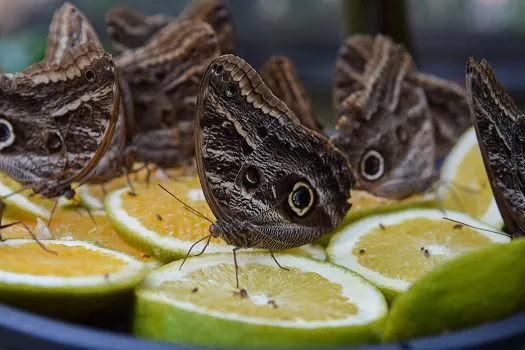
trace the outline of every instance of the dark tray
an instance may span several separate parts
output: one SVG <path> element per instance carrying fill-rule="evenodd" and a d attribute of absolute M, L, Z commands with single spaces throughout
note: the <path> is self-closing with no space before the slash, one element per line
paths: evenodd
<path fill-rule="evenodd" d="M 0 304 L 0 350 L 7 350 L 139 350 L 172 350 L 199 349 L 194 347 L 171 344 L 153 342 L 135 338 L 127 334 L 58 321 L 19 310 Z M 376 345 L 351 348 L 362 350 L 409 350 L 484 349 L 525 349 L 525 311 L 512 317 L 475 328 L 440 336 L 420 339 L 404 343 L 383 345 Z"/>

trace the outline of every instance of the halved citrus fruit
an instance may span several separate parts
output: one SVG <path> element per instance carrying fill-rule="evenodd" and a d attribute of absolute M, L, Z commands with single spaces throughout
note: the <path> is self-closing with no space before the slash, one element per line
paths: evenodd
<path fill-rule="evenodd" d="M 102 248 L 86 242 L 74 241 L 40 241 L 48 250 L 43 248 L 33 240 L 6 240 L 0 244 L 0 301 L 9 304 L 47 314 L 62 317 L 77 317 L 102 308 L 131 290 L 145 276 L 147 269 L 143 263 L 125 254 Z"/>
<path fill-rule="evenodd" d="M 78 189 L 80 201 L 85 207 L 96 210 L 104 209 L 104 196 L 108 193 L 118 189 L 127 188 L 130 190 L 127 177 L 125 176 L 121 176 L 103 184 L 87 184 L 79 187 Z M 147 179 L 148 175 L 148 170 L 142 164 L 138 164 L 136 168 L 141 168 L 141 169 L 129 175 L 129 180 L 134 188 L 135 183 L 145 183 L 150 180 L 158 181 L 163 180 L 169 177 L 174 178 L 180 177 L 187 173 L 186 168 L 179 168 L 163 170 L 158 169 L 150 170 L 150 179 Z"/>
<path fill-rule="evenodd" d="M 28 189 L 19 193 L 12 195 L 11 194 L 21 189 L 23 185 L 11 178 L 6 174 L 0 171 L 0 196 L 10 196 L 2 200 L 5 202 L 6 206 L 4 214 L 15 218 L 28 219 L 38 217 L 47 220 L 54 205 L 55 199 L 50 199 L 44 198 Z M 71 201 L 63 197 L 59 198 L 57 206 L 69 206 L 80 200 L 76 195 Z"/>
<path fill-rule="evenodd" d="M 448 212 L 445 217 L 464 223 L 464 225 L 449 221 L 444 219 L 444 214 L 436 209 L 411 209 L 388 214 L 369 216 L 343 228 L 333 236 L 327 249 L 328 260 L 334 263 L 348 268 L 360 274 L 378 286 L 390 300 L 406 290 L 419 277 L 443 262 L 463 253 L 495 243 L 507 243 L 510 239 L 507 235 L 471 228 L 465 225 L 470 225 L 490 230 L 490 227 L 479 222 L 462 213 Z"/>
<path fill-rule="evenodd" d="M 234 263 L 231 254 L 212 254 L 188 259 L 181 270 L 179 261 L 166 265 L 151 273 L 137 289 L 133 330 L 138 336 L 179 343 L 209 346 L 321 346 L 377 342 L 377 337 L 387 310 L 386 300 L 375 287 L 357 274 L 335 265 L 289 254 L 276 254 L 276 258 L 286 270 L 278 267 L 269 254 L 257 253 L 239 253 L 237 257 L 239 268 L 239 284 L 241 289 L 236 288 Z"/>
<path fill-rule="evenodd" d="M 441 177 L 444 182 L 440 187 L 438 191 L 438 196 L 444 209 L 448 210 L 464 212 L 477 219 L 487 224 L 499 229 L 503 227 L 503 221 L 494 198 L 490 184 L 484 165 L 477 139 L 474 127 L 470 127 L 462 136 L 446 158 L 441 169 Z"/>
<path fill-rule="evenodd" d="M 195 242 L 209 234 L 210 222 L 192 213 L 161 188 L 156 180 L 148 185 L 141 183 L 135 185 L 136 195 L 131 195 L 127 188 L 120 189 L 108 194 L 105 201 L 106 212 L 112 224 L 124 239 L 133 246 L 152 255 L 164 262 L 169 262 L 184 257 Z M 198 177 L 190 177 L 180 178 L 174 181 L 164 181 L 161 185 L 194 209 L 214 222 L 215 218 L 204 197 Z M 318 246 L 314 247 L 308 245 L 294 249 L 290 252 L 315 258 L 319 257 L 324 260 L 324 249 Z M 226 244 L 222 239 L 212 238 L 210 244 L 206 249 L 206 253 L 221 252 L 231 252 L 233 247 Z M 202 241 L 192 249 L 192 254 L 198 254 L 203 248 L 206 242 Z"/>
<path fill-rule="evenodd" d="M 404 199 L 400 200 L 379 197 L 362 190 L 352 190 L 351 195 L 351 200 L 352 206 L 351 208 L 345 217 L 341 226 L 341 228 L 357 220 L 370 215 L 397 211 L 409 208 L 417 207 L 421 208 L 432 207 L 436 206 L 434 193 L 430 193 L 419 195 L 414 195 Z M 333 232 L 323 236 L 317 243 L 327 246 L 333 234 Z"/>
<path fill-rule="evenodd" d="M 158 262 L 148 254 L 129 245 L 123 240 L 113 227 L 107 218 L 105 212 L 101 211 L 92 211 L 90 215 L 85 209 L 56 208 L 50 228 L 45 223 L 40 221 L 23 220 L 27 227 L 32 230 L 33 234 L 40 239 L 47 239 L 74 240 L 90 242 L 98 245 L 102 247 L 119 251 L 135 257 L 154 266 L 158 265 Z M 14 225 L 0 231 L 0 235 L 5 239 L 10 239 L 31 238 L 26 228 L 21 225 Z M 17 220 L 8 218 L 3 222 L 6 224 Z"/>
<path fill-rule="evenodd" d="M 399 297 L 394 303 L 386 324 L 384 337 L 386 341 L 396 341 L 448 332 L 483 324 L 515 314 L 525 309 L 525 288 L 522 287 L 525 274 L 525 239 L 518 239 L 510 243 L 493 246 L 469 253 L 447 262 L 417 280 L 407 292 Z"/>

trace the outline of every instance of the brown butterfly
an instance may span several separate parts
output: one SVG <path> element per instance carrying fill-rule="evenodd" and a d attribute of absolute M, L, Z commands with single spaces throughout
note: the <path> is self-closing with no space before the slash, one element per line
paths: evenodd
<path fill-rule="evenodd" d="M 107 151 L 102 156 L 87 180 L 88 183 L 103 183 L 130 171 L 135 159 L 134 149 L 128 146 L 127 141 L 129 137 L 129 132 L 128 121 L 134 119 L 130 92 L 126 81 L 119 79 L 119 85 L 122 99 L 120 104 L 119 113 L 114 133 Z M 70 3 L 66 3 L 55 12 L 51 23 L 48 36 L 48 42 L 45 57 L 45 62 L 57 63 L 61 60 L 65 52 L 81 44 L 90 43 L 102 48 L 99 38 L 89 21 L 79 9 Z"/>
<path fill-rule="evenodd" d="M 330 139 L 347 157 L 356 172 L 357 187 L 382 197 L 403 198 L 428 189 L 439 177 L 435 166 L 436 148 L 432 118 L 424 90 L 406 78 L 415 70 L 414 62 L 403 46 L 392 42 L 389 38 L 379 35 L 373 40 L 365 36 L 353 36 L 343 45 L 337 59 L 334 92 L 334 105 L 339 118 L 335 135 Z"/>
<path fill-rule="evenodd" d="M 471 58 L 467 61 L 466 74 L 466 83 L 468 100 L 482 156 L 494 196 L 507 230 L 511 233 L 514 238 L 525 235 L 525 218 L 523 214 L 525 206 L 525 116 L 520 112 L 511 98 L 507 95 L 503 86 L 498 81 L 494 72 L 486 60 L 479 62 Z"/>
<path fill-rule="evenodd" d="M 74 182 L 85 182 L 109 146 L 115 130 L 119 104 L 119 92 L 117 76 L 113 60 L 103 49 L 92 43 L 79 45 L 64 51 L 57 64 L 44 61 L 35 64 L 16 74 L 5 74 L 0 77 L 0 170 L 46 197 L 66 196 L 71 198 L 74 193 L 70 186 Z"/>
<path fill-rule="evenodd" d="M 323 128 L 315 117 L 310 99 L 302 82 L 299 77 L 293 62 L 289 57 L 283 56 L 273 56 L 265 63 L 261 71 L 261 78 L 274 94 L 288 106 L 303 125 L 310 129 L 321 133 Z"/>
<path fill-rule="evenodd" d="M 310 243 L 339 225 L 350 207 L 348 202 L 354 179 L 346 158 L 321 135 L 303 126 L 289 108 L 273 94 L 253 68 L 238 56 L 224 55 L 213 60 L 209 65 L 201 81 L 195 117 L 195 144 L 198 173 L 205 197 L 217 220 L 210 227 L 210 237 L 221 237 L 228 243 L 236 247 L 233 255 L 240 248 L 259 248 L 275 250 L 295 247 Z"/>
<path fill-rule="evenodd" d="M 115 52 L 122 53 L 127 50 L 139 48 L 145 44 L 156 34 L 167 25 L 175 21 L 193 20 L 206 22 L 210 24 L 215 32 L 218 39 L 219 45 L 222 53 L 233 53 L 235 45 L 234 31 L 229 10 L 221 0 L 193 0 L 181 14 L 178 18 L 161 15 L 146 16 L 123 7 L 117 7 L 109 11 L 106 15 L 106 20 L 107 30 Z"/>

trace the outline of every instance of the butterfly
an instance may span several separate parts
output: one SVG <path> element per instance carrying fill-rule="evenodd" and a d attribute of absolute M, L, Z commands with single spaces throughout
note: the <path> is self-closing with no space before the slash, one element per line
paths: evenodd
<path fill-rule="evenodd" d="M 520 112 L 511 98 L 506 92 L 502 84 L 498 81 L 494 72 L 486 60 L 477 61 L 469 57 L 466 68 L 466 84 L 468 101 L 482 156 L 496 202 L 505 224 L 506 228 L 514 238 L 525 235 L 525 218 L 523 214 L 525 206 L 525 116 Z"/>
<path fill-rule="evenodd" d="M 210 236 L 221 237 L 229 244 L 235 246 L 234 252 L 240 248 L 262 248 L 270 251 L 295 247 L 310 243 L 338 226 L 349 209 L 350 190 L 354 182 L 353 173 L 344 155 L 329 143 L 325 137 L 303 126 L 289 108 L 273 94 L 253 68 L 239 57 L 232 55 L 223 55 L 211 61 L 200 83 L 195 118 L 195 144 L 198 173 L 206 200 L 217 219 L 210 227 Z"/>
<path fill-rule="evenodd" d="M 181 14 L 178 18 L 161 15 L 153 15 L 149 16 L 138 13 L 124 7 L 116 7 L 106 13 L 106 22 L 108 34 L 112 43 L 113 48 L 116 53 L 122 53 L 128 50 L 139 48 L 148 42 L 152 37 L 169 24 L 176 21 L 190 20 L 207 22 L 211 25 L 217 36 L 220 48 L 222 53 L 233 53 L 235 46 L 234 29 L 232 24 L 230 11 L 221 0 L 193 0 Z"/>

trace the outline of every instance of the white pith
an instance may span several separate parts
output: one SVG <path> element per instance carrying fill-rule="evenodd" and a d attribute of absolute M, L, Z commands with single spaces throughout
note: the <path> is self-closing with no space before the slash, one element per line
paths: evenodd
<path fill-rule="evenodd" d="M 2 271 L 0 265 L 0 284 L 24 285 L 38 287 L 59 287 L 68 288 L 91 287 L 111 285 L 118 285 L 144 273 L 147 269 L 145 264 L 123 253 L 99 247 L 93 244 L 81 241 L 50 240 L 40 242 L 52 250 L 52 246 L 57 244 L 71 247 L 80 246 L 86 249 L 100 252 L 109 256 L 113 259 L 122 260 L 125 264 L 119 271 L 95 276 L 64 277 L 54 276 L 45 276 L 17 273 Z M 34 240 L 22 239 L 11 239 L 0 243 L 0 247 L 2 245 L 15 246 L 27 244 L 37 244 Z"/>
<path fill-rule="evenodd" d="M 435 209 L 411 209 L 388 214 L 370 216 L 360 220 L 344 228 L 333 236 L 327 248 L 328 260 L 334 263 L 348 268 L 362 275 L 379 286 L 389 288 L 398 291 L 406 291 L 411 284 L 410 282 L 385 276 L 360 264 L 358 260 L 358 256 L 352 254 L 353 247 L 360 241 L 361 237 L 367 234 L 371 230 L 376 230 L 380 223 L 385 226 L 400 224 L 403 221 L 412 219 L 421 218 L 440 220 L 444 220 L 444 217 L 483 229 L 494 230 L 494 228 L 480 222 L 463 213 L 448 211 L 445 215 L 442 211 Z M 475 230 L 495 243 L 505 243 L 510 241 L 509 237 L 504 235 L 480 230 Z M 446 247 L 442 246 L 434 246 L 433 249 L 441 255 L 454 257 L 454 253 Z"/>
<path fill-rule="evenodd" d="M 278 262 L 283 266 L 296 268 L 304 272 L 317 273 L 329 281 L 342 286 L 341 294 L 357 307 L 358 312 L 343 319 L 333 320 L 318 320 L 314 321 L 297 319 L 289 320 L 248 316 L 242 315 L 242 309 L 229 312 L 220 312 L 196 303 L 177 301 L 173 295 L 167 295 L 153 289 L 166 281 L 184 280 L 185 276 L 193 271 L 210 266 L 221 264 L 233 265 L 232 254 L 215 254 L 211 255 L 188 259 L 181 270 L 179 267 L 181 262 L 174 262 L 155 271 L 148 276 L 142 285 L 148 289 L 139 290 L 139 294 L 143 297 L 171 305 L 184 310 L 195 312 L 218 318 L 262 325 L 268 325 L 293 328 L 337 327 L 368 324 L 386 315 L 387 309 L 386 301 L 381 293 L 363 278 L 343 268 L 327 263 L 288 254 L 281 254 L 277 255 Z M 242 267 L 249 263 L 255 263 L 273 267 L 279 269 L 269 254 L 251 253 L 238 254 L 238 264 Z M 257 304 L 266 302 L 265 295 L 255 294 L 253 302 Z"/>
<path fill-rule="evenodd" d="M 471 127 L 462 135 L 445 160 L 442 166 L 441 173 L 442 179 L 446 181 L 454 179 L 458 169 L 466 155 L 470 152 L 473 147 L 478 147 L 478 141 L 474 127 Z M 503 228 L 503 220 L 501 216 L 495 200 L 492 198 L 488 208 L 479 219 L 480 221 L 497 228 Z M 442 198 L 446 196 L 447 192 L 452 189 L 448 186 L 440 186 L 439 190 L 439 197 Z"/>
<path fill-rule="evenodd" d="M 86 185 L 81 185 L 78 190 L 81 200 L 84 204 L 86 206 L 91 209 L 102 209 L 105 207 L 104 206 L 101 200 L 95 196 L 92 195 L 90 191 L 90 186 Z"/>
<path fill-rule="evenodd" d="M 11 204 L 17 207 L 22 208 L 27 211 L 33 214 L 42 218 L 48 219 L 50 215 L 50 211 L 39 205 L 31 201 L 20 194 L 16 194 L 11 196 L 7 199 L 5 199 L 6 204 L 9 205 Z M 16 190 L 8 187 L 4 184 L 0 182 L 0 196 L 6 196 L 10 194 Z"/>

